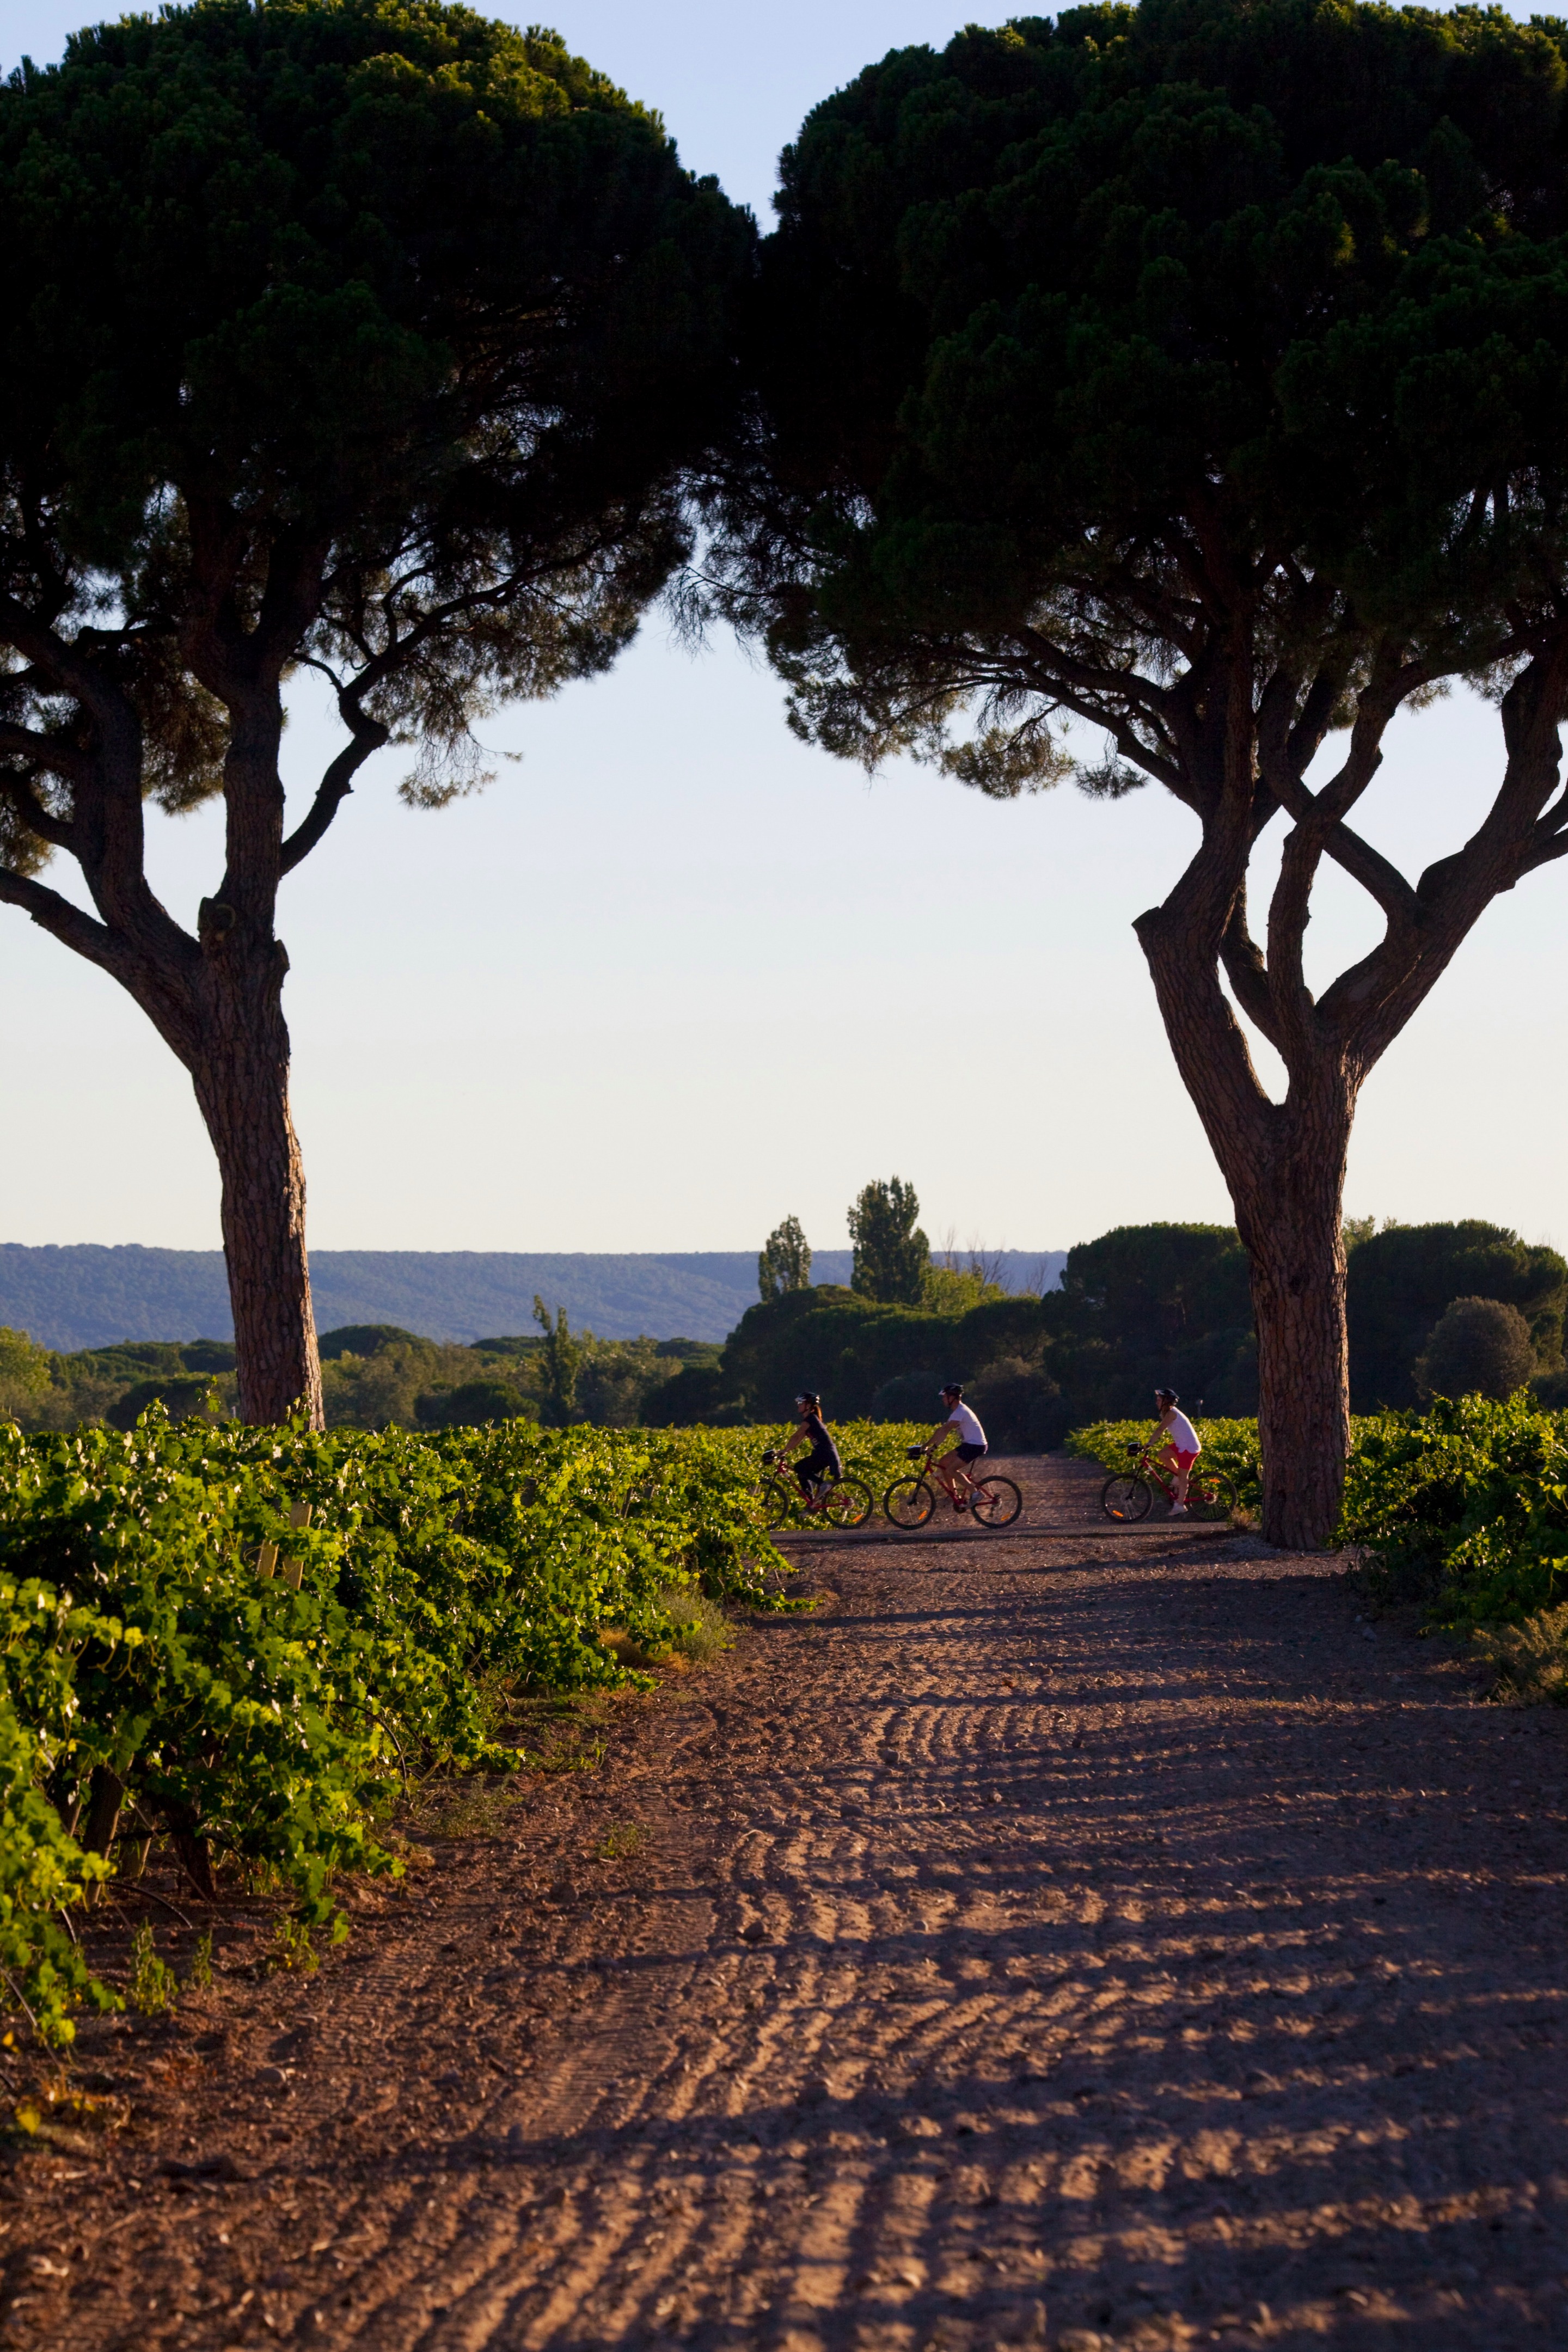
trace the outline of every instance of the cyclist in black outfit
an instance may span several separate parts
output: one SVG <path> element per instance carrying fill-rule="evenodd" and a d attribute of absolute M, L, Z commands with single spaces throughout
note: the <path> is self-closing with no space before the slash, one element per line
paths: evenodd
<path fill-rule="evenodd" d="M 839 1454 L 823 1421 L 819 1396 L 805 1391 L 795 1400 L 800 1423 L 779 1451 L 784 1458 L 796 1444 L 805 1442 L 810 1445 L 807 1454 L 793 1466 L 805 1503 L 816 1507 L 818 1498 L 813 1490 L 815 1483 L 840 1477 L 843 1474 Z"/>

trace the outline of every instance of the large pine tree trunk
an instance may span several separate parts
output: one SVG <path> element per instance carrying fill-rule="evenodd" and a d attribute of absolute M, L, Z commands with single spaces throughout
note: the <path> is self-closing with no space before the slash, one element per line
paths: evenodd
<path fill-rule="evenodd" d="M 1258 1083 L 1243 1032 L 1218 982 L 1215 960 L 1222 925 L 1190 874 L 1164 907 L 1140 919 L 1135 928 L 1145 950 L 1174 1056 L 1231 1193 L 1241 1239 L 1249 1254 L 1260 1375 L 1259 1439 L 1265 1539 L 1292 1549 L 1318 1549 L 1331 1540 L 1339 1520 L 1349 1448 L 1348 1358 L 1342 1211 L 1346 1160 L 1358 1087 L 1357 1076 L 1333 1041 L 1300 1032 L 1291 1041 L 1291 1075 L 1286 1101 L 1271 1102 Z M 1228 910 L 1221 878 L 1220 918 Z"/>
<path fill-rule="evenodd" d="M 1259 1362 L 1259 1442 L 1263 1475 L 1263 1535 L 1271 1544 L 1310 1549 L 1330 1541 L 1338 1524 L 1350 1440 L 1342 1191 L 1353 1103 L 1337 1077 L 1312 1089 L 1309 1100 L 1291 1099 L 1276 1110 L 1274 1149 L 1258 1167 L 1241 1155 L 1226 1171 L 1237 1213 L 1238 1232 L 1248 1251 Z"/>
<path fill-rule="evenodd" d="M 289 1103 L 289 1043 L 279 999 L 288 958 L 279 941 L 258 942 L 247 951 L 224 926 L 227 908 L 204 906 L 204 1018 L 201 1048 L 192 1068 L 195 1089 L 217 1159 L 222 1182 L 222 1224 L 237 1345 L 240 1414 L 251 1423 L 277 1423 L 302 1404 L 312 1427 L 322 1426 L 321 1375 L 306 1250 L 303 1166 Z"/>

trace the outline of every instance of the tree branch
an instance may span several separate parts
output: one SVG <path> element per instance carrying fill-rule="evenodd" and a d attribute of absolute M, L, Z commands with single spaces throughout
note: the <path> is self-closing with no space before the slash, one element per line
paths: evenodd
<path fill-rule="evenodd" d="M 0 752 L 27 761 L 76 784 L 91 780 L 92 765 L 89 756 L 76 747 L 7 721 L 0 721 Z"/>
<path fill-rule="evenodd" d="M 73 826 L 49 811 L 25 778 L 0 772 L 0 793 L 16 807 L 29 830 L 56 847 L 74 853 L 75 835 Z"/>
<path fill-rule="evenodd" d="M 126 984 L 128 960 L 113 932 L 53 889 L 7 867 L 0 866 L 0 901 L 17 907 L 63 943 Z"/>
<path fill-rule="evenodd" d="M 316 847 L 331 825 L 342 803 L 352 792 L 353 777 L 369 758 L 388 741 L 391 730 L 356 709 L 343 712 L 356 737 L 329 765 L 317 790 L 310 810 L 281 846 L 279 875 L 288 875 Z"/>
<path fill-rule="evenodd" d="M 1282 1046 L 1265 960 L 1247 926 L 1245 888 L 1237 895 L 1220 950 L 1225 972 L 1242 1011 L 1278 1052 Z"/>

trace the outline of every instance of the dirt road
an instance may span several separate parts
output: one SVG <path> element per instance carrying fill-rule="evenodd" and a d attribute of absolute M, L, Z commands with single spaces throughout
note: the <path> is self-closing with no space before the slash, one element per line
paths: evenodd
<path fill-rule="evenodd" d="M 1092 1474 L 1030 1464 L 1030 1516 L 1070 1531 L 1026 1542 L 823 1550 L 814 1570 L 839 1597 L 820 1618 L 762 1623 L 711 1673 L 627 1717 L 601 1770 L 539 1790 L 497 1841 L 451 1843 L 406 1893 L 367 1898 L 351 1950 L 310 1983 L 225 1981 L 171 2026 L 99 2028 L 83 2062 L 133 2091 L 137 2117 L 107 2158 L 23 2156 L 5 2179 L 5 2345 L 37 2352 L 213 2352 L 285 2340 L 381 2352 L 512 2352 L 682 2345 L 701 2352 L 917 2352 L 920 2347 L 1332 2346 L 1334 2352 L 1491 2352 L 1568 2345 L 1568 1939 L 1564 1934 L 1563 1717 L 1477 1707 L 1465 1667 L 1407 1636 L 1363 1627 L 1336 1568 L 1223 1538 L 1091 1534 Z"/>

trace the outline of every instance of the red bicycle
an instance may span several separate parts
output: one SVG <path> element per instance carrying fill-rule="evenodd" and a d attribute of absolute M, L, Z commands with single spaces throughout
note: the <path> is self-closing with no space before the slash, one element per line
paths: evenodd
<path fill-rule="evenodd" d="M 1107 1479 L 1100 1493 L 1101 1508 L 1109 1517 L 1121 1522 L 1141 1522 L 1151 1512 L 1156 1486 L 1171 1503 L 1174 1501 L 1174 1472 L 1151 1454 L 1149 1444 L 1128 1443 L 1126 1451 L 1137 1458 L 1131 1472 L 1115 1474 Z M 1186 1501 L 1188 1516 L 1202 1522 L 1227 1521 L 1237 1504 L 1235 1485 L 1225 1472 L 1205 1466 L 1201 1456 L 1189 1475 Z"/>
<path fill-rule="evenodd" d="M 1011 1479 L 984 1470 L 977 1463 L 973 1473 L 963 1473 L 969 1492 L 958 1498 L 960 1509 L 971 1513 L 980 1525 L 997 1529 L 1012 1525 L 1023 1508 L 1020 1490 Z M 901 1528 L 917 1529 L 928 1524 L 937 1506 L 935 1483 L 918 1474 L 890 1484 L 883 1498 L 883 1508 L 889 1522 Z M 931 1452 L 928 1446 L 917 1445 L 906 1449 L 910 1459 L 931 1466 Z"/>

